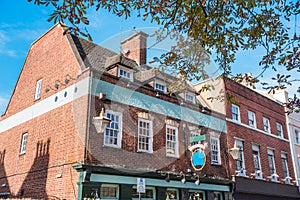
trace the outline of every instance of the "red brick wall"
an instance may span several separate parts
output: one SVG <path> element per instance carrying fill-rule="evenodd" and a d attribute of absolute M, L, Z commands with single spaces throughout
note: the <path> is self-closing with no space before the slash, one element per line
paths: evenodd
<path fill-rule="evenodd" d="M 5 182 L 7 185 L 7 189 L 13 197 L 52 198 L 56 197 L 60 199 L 73 199 L 77 198 L 77 191 L 78 173 L 71 166 L 84 162 L 85 138 L 87 124 L 88 96 L 83 97 L 50 111 L 12 128 L 4 132 L 0 133 L 0 152 L 5 152 L 5 158 L 0 164 L 0 177 L 1 183 Z M 17 115 L 20 111 L 37 103 L 75 83 L 75 79 L 80 68 L 60 25 L 57 25 L 33 44 L 30 49 L 10 102 L 7 111 L 3 117 L 4 120 L 13 115 Z M 63 84 L 67 74 L 72 78 L 67 85 L 60 85 L 59 90 L 50 90 L 47 94 L 45 91 L 47 84 L 53 88 L 56 80 L 60 80 Z M 36 82 L 39 78 L 43 78 L 43 83 L 41 93 L 41 99 L 34 101 Z M 22 134 L 28 132 L 28 140 L 25 154 L 19 155 L 22 137 Z M 80 79 L 89 75 L 89 73 L 85 73 Z M 55 176 L 61 173 L 61 179 Z M 58 101 L 64 101 L 64 99 L 58 99 Z"/>
<path fill-rule="evenodd" d="M 80 68 L 68 42 L 66 36 L 64 36 L 62 27 L 59 24 L 54 27 L 48 32 L 31 45 L 26 59 L 23 66 L 21 73 L 17 82 L 12 96 L 6 112 L 2 118 L 2 120 L 18 112 L 55 93 L 55 91 L 51 89 L 47 94 L 45 91 L 47 85 L 51 86 L 54 89 L 55 80 L 60 80 L 60 83 L 64 83 L 67 74 L 69 74 L 71 78 L 76 78 L 77 75 Z M 41 94 L 41 99 L 35 101 L 35 95 L 36 81 L 42 78 L 43 80 Z M 58 91 L 66 87 L 61 85 Z M 72 80 L 68 85 L 74 84 L 74 80 Z"/>
<path fill-rule="evenodd" d="M 255 144 L 260 146 L 260 155 L 262 171 L 265 178 L 270 175 L 270 171 L 268 161 L 267 148 L 275 148 L 275 157 L 276 173 L 280 176 L 279 180 L 284 179 L 283 174 L 281 160 L 281 152 L 288 152 L 288 160 L 289 174 L 294 180 L 294 175 L 291 155 L 290 151 L 289 142 L 276 138 L 277 136 L 276 122 L 282 123 L 284 139 L 288 139 L 285 114 L 283 106 L 268 98 L 241 85 L 235 83 L 229 80 L 225 79 L 226 88 L 227 93 L 234 97 L 234 104 L 239 106 L 240 110 L 241 122 L 243 124 L 248 125 L 248 110 L 254 112 L 256 116 L 257 129 L 263 130 L 263 117 L 266 117 L 270 119 L 271 133 L 275 138 L 266 134 L 232 122 L 227 122 L 228 147 L 230 148 L 234 146 L 234 137 L 236 137 L 244 140 L 244 146 L 245 166 L 247 171 L 247 175 L 250 176 L 250 173 L 254 173 L 254 168 L 252 152 L 252 145 Z M 226 114 L 227 118 L 232 119 L 232 110 L 231 112 L 232 102 L 226 102 Z M 236 162 L 230 157 L 230 170 L 232 175 L 235 174 L 236 166 Z"/>

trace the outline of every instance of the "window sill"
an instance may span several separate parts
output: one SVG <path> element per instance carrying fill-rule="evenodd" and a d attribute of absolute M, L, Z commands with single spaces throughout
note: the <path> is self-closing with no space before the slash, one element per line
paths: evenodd
<path fill-rule="evenodd" d="M 21 152 L 20 151 L 19 156 L 22 156 L 26 154 L 26 152 Z"/>
<path fill-rule="evenodd" d="M 211 165 L 219 166 L 223 166 L 222 165 L 221 163 L 217 163 L 211 162 Z"/>
<path fill-rule="evenodd" d="M 121 146 L 115 145 L 103 144 L 103 147 L 108 147 L 117 149 L 121 149 Z"/>
<path fill-rule="evenodd" d="M 178 159 L 180 157 L 178 155 L 170 154 L 166 154 L 166 157 L 174 158 Z"/>

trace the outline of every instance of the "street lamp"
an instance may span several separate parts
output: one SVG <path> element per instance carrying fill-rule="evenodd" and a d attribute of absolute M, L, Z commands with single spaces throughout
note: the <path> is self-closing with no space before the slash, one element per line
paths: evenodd
<path fill-rule="evenodd" d="M 95 117 L 93 117 L 93 123 L 96 129 L 96 132 L 99 133 L 103 133 L 105 130 L 108 124 L 110 124 L 111 120 L 112 119 L 107 118 L 105 115 L 105 113 L 104 108 L 102 108 L 99 116 Z"/>

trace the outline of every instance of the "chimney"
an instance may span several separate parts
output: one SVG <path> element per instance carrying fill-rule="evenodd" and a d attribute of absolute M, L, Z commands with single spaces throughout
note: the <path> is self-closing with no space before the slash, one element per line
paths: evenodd
<path fill-rule="evenodd" d="M 146 57 L 147 51 L 146 53 L 147 44 L 147 40 L 148 34 L 147 34 L 143 32 L 139 31 L 129 37 L 121 42 L 122 48 L 122 53 L 127 57 L 131 59 L 136 61 L 139 65 L 143 65 L 146 64 Z"/>

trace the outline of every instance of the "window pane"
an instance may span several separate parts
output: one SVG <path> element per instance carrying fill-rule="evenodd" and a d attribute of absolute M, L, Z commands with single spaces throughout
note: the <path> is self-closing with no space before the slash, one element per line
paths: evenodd
<path fill-rule="evenodd" d="M 106 117 L 110 119 L 111 119 L 111 121 L 109 125 L 107 127 L 104 133 L 104 144 L 107 145 L 111 146 L 115 146 L 119 147 L 121 144 L 121 132 L 120 127 L 121 119 L 121 113 L 119 113 L 108 110 L 106 114 Z"/>

